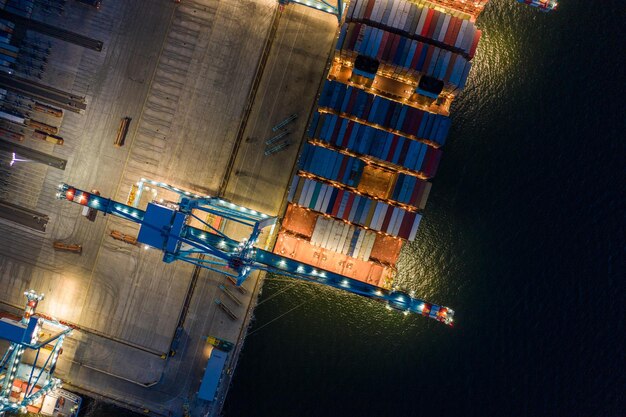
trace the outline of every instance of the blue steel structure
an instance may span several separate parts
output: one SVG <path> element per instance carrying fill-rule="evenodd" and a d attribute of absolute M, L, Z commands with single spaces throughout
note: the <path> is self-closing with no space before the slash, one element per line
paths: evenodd
<path fill-rule="evenodd" d="M 149 202 L 145 211 L 116 201 L 87 192 L 66 184 L 60 184 L 57 197 L 138 223 L 141 227 L 137 239 L 140 243 L 163 251 L 165 263 L 180 260 L 227 275 L 235 279 L 238 285 L 243 283 L 252 270 L 261 270 L 302 280 L 321 284 L 384 302 L 389 307 L 408 314 L 414 312 L 452 326 L 454 313 L 452 309 L 432 304 L 413 297 L 404 292 L 388 290 L 281 256 L 254 246 L 262 229 L 275 223 L 277 218 L 245 208 L 215 197 L 204 197 L 161 183 L 152 183 L 176 192 L 181 196 L 176 209 Z M 253 228 L 249 238 L 237 241 L 210 225 L 195 214 L 194 210 L 209 213 Z M 189 226 L 190 219 L 196 219 L 211 231 Z"/>
<path fill-rule="evenodd" d="M 343 0 L 336 0 L 337 6 L 330 5 L 327 0 L 279 0 L 279 4 L 283 5 L 287 5 L 291 3 L 294 3 L 317 9 L 324 12 L 335 15 L 340 23 L 341 22 L 346 6 L 346 2 Z"/>
<path fill-rule="evenodd" d="M 0 378 L 1 382 L 0 401 L 0 416 L 5 412 L 26 412 L 26 407 L 36 403 L 43 396 L 55 390 L 61 386 L 61 381 L 53 376 L 56 366 L 56 362 L 66 335 L 70 333 L 72 329 L 54 320 L 34 315 L 37 304 L 43 298 L 43 294 L 37 294 L 32 290 L 24 293 L 28 301 L 21 321 L 4 318 L 0 321 L 0 340 L 9 341 L 9 346 L 0 360 Z M 22 399 L 12 398 L 11 394 L 15 379 L 28 383 Z M 23 359 L 25 352 L 31 356 L 29 363 L 25 363 Z M 47 333 L 44 340 L 38 340 L 43 329 Z M 42 348 L 50 353 L 42 352 Z M 78 407 L 74 411 L 78 414 Z"/>

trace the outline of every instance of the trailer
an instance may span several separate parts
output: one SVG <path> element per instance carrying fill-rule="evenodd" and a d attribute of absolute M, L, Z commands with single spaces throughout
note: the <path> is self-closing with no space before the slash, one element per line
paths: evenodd
<path fill-rule="evenodd" d="M 198 398 L 207 401 L 214 401 L 216 396 L 218 387 L 222 377 L 224 367 L 227 357 L 227 353 L 217 349 L 213 349 L 207 363 L 202 381 L 198 393 Z"/>

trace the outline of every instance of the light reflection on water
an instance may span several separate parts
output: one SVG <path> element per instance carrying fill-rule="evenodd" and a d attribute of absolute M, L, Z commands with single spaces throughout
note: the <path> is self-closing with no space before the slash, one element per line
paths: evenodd
<path fill-rule="evenodd" d="M 624 11 L 621 2 L 562 1 L 558 12 L 545 14 L 511 0 L 493 0 L 478 21 L 483 34 L 467 88 L 451 109 L 453 124 L 416 241 L 400 255 L 398 284 L 426 300 L 452 307 L 456 312 L 454 329 L 421 317 L 406 317 L 375 302 L 312 285 L 301 285 L 257 308 L 255 327 L 264 325 L 295 306 L 295 310 L 248 338 L 225 409 L 227 417 L 250 416 L 412 416 L 432 414 L 446 416 L 621 416 L 626 406 L 623 394 L 624 376 L 614 370 L 624 368 L 623 343 L 615 343 L 615 330 L 626 321 L 613 296 L 621 267 L 616 265 L 624 236 L 609 219 L 616 220 L 616 184 L 618 139 L 624 135 L 623 96 L 609 93 L 625 83 L 611 78 L 624 74 L 624 58 L 606 40 L 626 37 L 617 10 Z M 595 303 L 606 310 L 600 317 L 580 307 Z M 266 283 L 264 298 L 279 290 L 280 283 Z M 589 103 L 602 103 L 600 110 Z"/>

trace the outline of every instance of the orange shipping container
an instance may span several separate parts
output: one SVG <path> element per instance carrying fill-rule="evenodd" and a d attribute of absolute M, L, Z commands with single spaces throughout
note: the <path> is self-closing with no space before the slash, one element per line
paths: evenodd
<path fill-rule="evenodd" d="M 370 165 L 366 165 L 363 170 L 362 176 L 357 189 L 362 192 L 374 197 L 382 199 L 387 199 L 394 184 L 395 180 L 395 173 Z"/>
<path fill-rule="evenodd" d="M 399 238 L 377 234 L 370 256 L 372 258 L 384 263 L 388 263 L 394 265 L 397 261 L 404 242 Z"/>
<path fill-rule="evenodd" d="M 283 222 L 283 227 L 293 233 L 309 238 L 312 236 L 316 221 L 318 215 L 312 211 L 306 210 L 304 208 L 289 204 Z"/>

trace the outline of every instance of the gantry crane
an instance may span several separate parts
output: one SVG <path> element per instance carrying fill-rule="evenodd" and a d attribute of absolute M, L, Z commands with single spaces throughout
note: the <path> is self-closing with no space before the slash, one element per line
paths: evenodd
<path fill-rule="evenodd" d="M 44 317 L 35 313 L 37 305 L 43 298 L 43 294 L 38 294 L 31 290 L 23 294 L 27 297 L 27 302 L 21 318 L 3 314 L 0 318 L 0 342 L 8 343 L 8 347 L 0 360 L 0 417 L 6 412 L 28 412 L 29 408 L 41 401 L 44 395 L 51 394 L 61 386 L 61 381 L 53 376 L 64 339 L 73 329 L 51 318 Z M 78 406 L 72 410 L 72 415 L 76 415 L 78 411 Z"/>
<path fill-rule="evenodd" d="M 414 312 L 452 326 L 454 313 L 452 309 L 432 304 L 413 297 L 405 292 L 385 289 L 278 255 L 255 246 L 262 229 L 276 224 L 276 218 L 232 203 L 216 197 L 203 196 L 159 182 L 142 179 L 140 187 L 145 183 L 177 193 L 180 197 L 177 204 L 166 206 L 155 201 L 148 203 L 146 211 L 64 184 L 59 185 L 57 197 L 140 224 L 137 242 L 164 252 L 163 262 L 180 260 L 227 275 L 235 280 L 238 286 L 243 283 L 252 270 L 261 270 L 302 280 L 321 284 L 384 302 L 389 307 L 408 314 Z M 238 240 L 231 237 L 199 217 L 200 211 L 253 229 L 248 237 Z M 202 224 L 207 230 L 189 226 L 192 220 Z"/>

